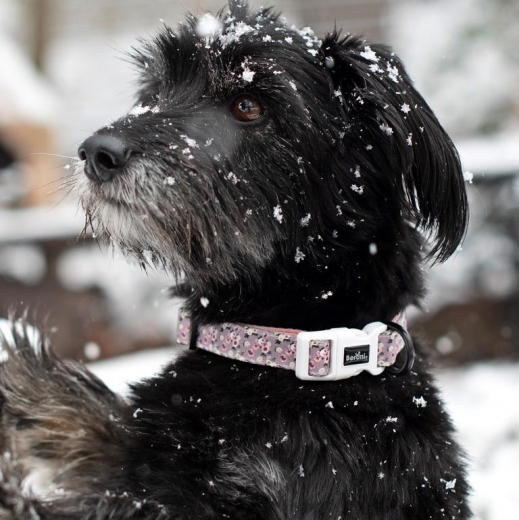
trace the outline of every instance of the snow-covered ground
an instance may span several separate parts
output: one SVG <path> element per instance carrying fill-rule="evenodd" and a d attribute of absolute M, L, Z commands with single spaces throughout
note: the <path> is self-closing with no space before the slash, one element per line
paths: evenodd
<path fill-rule="evenodd" d="M 514 520 L 519 518 L 519 364 L 484 363 L 463 368 L 439 371 L 438 380 L 446 402 L 459 433 L 459 440 L 466 450 L 470 461 L 470 477 L 473 488 L 472 506 L 475 513 L 475 520 Z M 127 389 L 126 383 L 153 375 L 157 370 L 181 352 L 178 346 L 133 354 L 121 358 L 92 364 L 90 368 L 115 391 L 124 393 Z"/>

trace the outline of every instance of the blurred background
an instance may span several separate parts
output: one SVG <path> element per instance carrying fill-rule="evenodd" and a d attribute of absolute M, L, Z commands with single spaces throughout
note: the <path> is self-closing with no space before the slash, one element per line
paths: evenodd
<path fill-rule="evenodd" d="M 392 45 L 459 148 L 467 175 L 471 210 L 470 229 L 462 251 L 444 265 L 432 268 L 426 312 L 411 311 L 412 328 L 434 351 L 452 410 L 474 458 L 474 502 L 478 518 L 487 520 L 519 518 L 519 479 L 505 468 L 519 467 L 519 239 L 519 26 L 519 1 L 509 0 L 271 0 L 293 24 L 312 27 L 320 37 L 337 26 L 371 40 Z M 173 343 L 177 307 L 164 296 L 169 281 L 159 273 L 148 274 L 99 248 L 89 235 L 77 240 L 85 223 L 74 199 L 59 187 L 71 171 L 78 144 L 95 130 L 131 109 L 135 76 L 124 57 L 139 37 L 151 36 L 163 21 L 174 26 L 189 12 L 197 14 L 220 9 L 225 0 L 0 0 L 0 316 L 27 307 L 41 320 L 46 318 L 55 348 L 60 354 L 88 362 Z"/>

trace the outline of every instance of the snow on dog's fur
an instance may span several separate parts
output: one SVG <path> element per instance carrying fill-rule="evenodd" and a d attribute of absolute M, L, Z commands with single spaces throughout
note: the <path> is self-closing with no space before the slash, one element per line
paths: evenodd
<path fill-rule="evenodd" d="M 423 296 L 422 265 L 425 258 L 443 261 L 455 251 L 466 230 L 467 206 L 459 160 L 453 144 L 411 82 L 397 57 L 387 48 L 333 32 L 319 41 L 308 28 L 298 30 L 286 26 L 270 8 L 251 13 L 245 1 L 230 1 L 230 11 L 198 21 L 191 16 L 175 33 L 168 27 L 133 52 L 142 78 L 134 110 L 98 132 L 80 147 L 81 168 L 76 185 L 90 225 L 98 235 L 143 262 L 165 268 L 178 282 L 171 292 L 185 298 L 188 311 L 197 324 L 229 322 L 308 330 L 362 326 L 374 321 L 387 321 Z M 221 518 L 274 519 L 469 519 L 463 459 L 423 356 L 419 351 L 414 371 L 400 377 L 387 373 L 375 377 L 365 373 L 339 382 L 302 382 L 290 371 L 238 362 L 199 350 L 189 351 L 154 378 L 135 385 L 127 403 L 119 399 L 82 366 L 55 358 L 44 339 L 30 338 L 23 327 L 14 323 L 0 370 L 2 413 L 1 448 L 5 453 L 0 484 L 0 519 L 198 519 Z M 29 490 L 37 475 L 47 481 Z"/>

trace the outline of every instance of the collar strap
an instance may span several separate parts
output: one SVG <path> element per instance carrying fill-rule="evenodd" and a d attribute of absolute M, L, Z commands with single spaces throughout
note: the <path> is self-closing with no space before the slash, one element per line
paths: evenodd
<path fill-rule="evenodd" d="M 196 338 L 191 342 L 192 323 L 187 312 L 181 308 L 178 321 L 177 342 L 184 345 L 195 344 L 198 348 L 235 360 L 249 363 L 293 370 L 298 378 L 303 380 L 330 381 L 349 378 L 365 370 L 374 375 L 380 375 L 385 368 L 393 366 L 401 349 L 412 350 L 412 343 L 408 346 L 408 338 L 405 313 L 401 312 L 390 323 L 374 322 L 367 325 L 361 330 L 350 328 L 339 328 L 308 332 L 290 329 L 271 328 L 235 323 L 228 323 L 201 325 L 196 328 Z"/>

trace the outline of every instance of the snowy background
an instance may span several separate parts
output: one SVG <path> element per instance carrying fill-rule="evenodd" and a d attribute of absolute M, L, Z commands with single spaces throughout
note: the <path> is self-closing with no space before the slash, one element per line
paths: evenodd
<path fill-rule="evenodd" d="M 473 504 L 477 520 L 509 520 L 519 518 L 519 277 L 519 6 L 518 0 L 272 0 L 294 23 L 313 26 L 319 34 L 333 28 L 336 19 L 339 27 L 394 46 L 418 86 L 458 145 L 466 170 L 474 173 L 474 183 L 468 186 L 472 215 L 469 233 L 462 250 L 443 266 L 432 268 L 427 313 L 412 312 L 414 330 L 422 335 L 439 357 L 438 379 L 472 465 Z M 56 191 L 57 182 L 40 187 L 41 201 L 38 207 L 27 207 L 22 199 L 25 188 L 20 179 L 32 166 L 20 160 L 3 168 L 0 154 L 0 313 L 5 314 L 8 305 L 36 307 L 40 317 L 47 315 L 54 342 L 62 354 L 85 360 L 123 356 L 94 363 L 91 367 L 116 390 L 125 391 L 125 382 L 150 375 L 179 348 L 157 348 L 172 343 L 178 304 L 166 298 L 167 278 L 159 273 L 146 274 L 99 249 L 91 239 L 76 241 L 84 223 L 72 198 L 58 204 L 64 194 Z M 67 168 L 80 142 L 98 128 L 131 108 L 134 73 L 124 58 L 139 36 L 150 36 L 163 20 L 174 27 L 187 11 L 199 13 L 220 8 L 225 0 L 153 0 L 0 0 L 0 142 L 9 143 L 20 123 L 46 128 L 53 138 L 52 152 L 59 155 L 51 169 L 57 179 L 70 173 Z M 27 157 L 44 149 L 31 143 L 26 152 Z M 144 347 L 155 349 L 127 354 Z"/>

